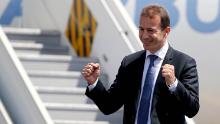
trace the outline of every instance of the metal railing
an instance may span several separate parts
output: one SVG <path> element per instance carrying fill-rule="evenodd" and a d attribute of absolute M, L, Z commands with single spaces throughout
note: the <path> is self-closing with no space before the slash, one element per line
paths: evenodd
<path fill-rule="evenodd" d="M 17 124 L 53 124 L 53 123 L 50 117 L 42 103 L 40 99 L 27 74 L 22 65 L 17 57 L 15 52 L 10 43 L 1 26 L 0 27 L 0 55 L 2 59 L 1 58 L 0 65 L 1 70 L 0 73 L 0 96 L 13 122 Z"/>
<path fill-rule="evenodd" d="M 13 124 L 10 117 L 7 112 L 0 98 L 0 123 L 3 124 Z"/>

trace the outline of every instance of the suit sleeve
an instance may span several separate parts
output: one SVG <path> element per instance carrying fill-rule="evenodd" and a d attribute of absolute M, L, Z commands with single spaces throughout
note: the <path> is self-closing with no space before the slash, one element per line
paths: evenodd
<path fill-rule="evenodd" d="M 179 83 L 178 84 L 176 89 L 174 93 L 173 93 L 179 104 L 180 103 L 181 103 L 179 107 L 181 107 L 184 112 L 186 116 L 191 117 L 195 116 L 198 113 L 200 105 L 199 104 L 199 89 L 198 76 L 196 66 L 197 68 L 195 60 L 191 58 L 192 59 L 188 59 L 185 64 L 178 80 Z"/>
<path fill-rule="evenodd" d="M 124 70 L 124 65 L 123 67 L 124 60 L 123 60 L 117 74 L 113 84 L 111 85 L 110 89 L 106 90 L 102 84 L 103 83 L 99 80 L 97 83 L 96 87 L 91 91 L 87 90 L 89 89 L 87 87 L 86 94 L 89 98 L 93 100 L 100 110 L 101 111 L 105 114 L 108 114 L 106 115 L 113 113 L 122 107 L 122 106 L 124 102 L 124 88 L 123 83 L 125 82 L 124 77 L 125 77 Z"/>

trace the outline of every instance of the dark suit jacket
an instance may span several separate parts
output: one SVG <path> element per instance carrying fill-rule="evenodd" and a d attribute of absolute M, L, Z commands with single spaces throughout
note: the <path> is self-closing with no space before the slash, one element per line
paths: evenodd
<path fill-rule="evenodd" d="M 151 118 L 152 124 L 185 124 L 185 116 L 192 117 L 196 115 L 200 107 L 199 102 L 198 90 L 199 90 L 198 78 L 195 60 L 189 56 L 174 49 L 170 47 L 169 48 L 166 55 L 162 65 L 166 64 L 170 64 L 174 65 L 175 69 L 175 75 L 178 81 L 178 84 L 175 92 L 170 92 L 160 71 L 158 75 L 154 90 L 153 97 L 151 112 Z M 95 88 L 91 91 L 86 90 L 86 95 L 94 101 L 101 111 L 105 114 L 110 114 L 116 111 L 124 105 L 124 111 L 123 124 L 134 124 L 135 120 L 140 93 L 141 83 L 144 66 L 146 56 L 146 52 L 147 51 L 143 50 L 130 55 L 125 57 L 122 62 L 115 80 L 114 81 L 109 90 L 105 89 L 99 80 Z"/>

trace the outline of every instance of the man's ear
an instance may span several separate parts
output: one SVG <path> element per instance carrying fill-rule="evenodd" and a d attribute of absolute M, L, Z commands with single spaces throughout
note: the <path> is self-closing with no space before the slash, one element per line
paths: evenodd
<path fill-rule="evenodd" d="M 166 38 L 170 32 L 171 28 L 169 26 L 164 29 L 165 35 Z"/>

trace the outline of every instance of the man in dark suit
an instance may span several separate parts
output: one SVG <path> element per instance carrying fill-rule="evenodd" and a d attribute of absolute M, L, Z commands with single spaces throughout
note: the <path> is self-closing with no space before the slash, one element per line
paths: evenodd
<path fill-rule="evenodd" d="M 82 71 L 83 77 L 87 80 L 88 84 L 86 95 L 94 101 L 101 111 L 105 114 L 110 114 L 118 110 L 124 105 L 124 112 L 123 123 L 126 124 L 186 124 L 185 116 L 192 117 L 198 113 L 200 105 L 199 104 L 199 89 L 198 78 L 195 60 L 191 57 L 172 48 L 168 43 L 166 39 L 170 31 L 170 20 L 167 11 L 162 7 L 158 5 L 150 5 L 143 8 L 140 17 L 139 36 L 145 50 L 140 51 L 127 56 L 123 59 L 114 82 L 108 90 L 103 87 L 102 83 L 98 78 L 100 74 L 100 67 L 98 63 L 88 63 Z M 145 85 L 150 82 L 145 81 L 149 76 L 148 71 L 150 67 L 154 72 L 151 81 L 150 90 L 145 91 Z M 150 56 L 156 56 L 153 62 L 151 62 Z M 143 104 L 143 99 L 149 96 L 149 99 Z"/>

